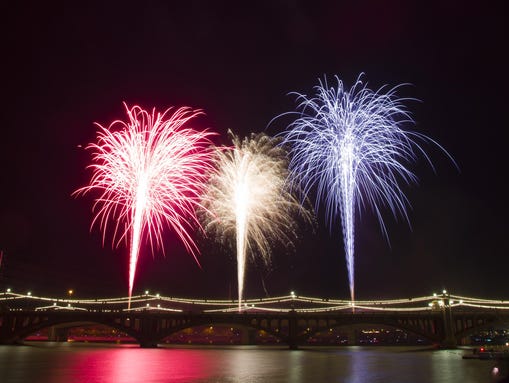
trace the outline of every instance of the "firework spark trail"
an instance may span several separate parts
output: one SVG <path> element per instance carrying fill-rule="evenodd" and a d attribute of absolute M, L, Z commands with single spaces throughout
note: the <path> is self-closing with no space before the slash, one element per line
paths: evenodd
<path fill-rule="evenodd" d="M 298 214 L 306 221 L 310 221 L 312 216 L 311 212 L 302 207 L 289 188 L 286 152 L 276 144 L 280 141 L 264 134 L 252 135 L 248 138 L 241 140 L 230 132 L 233 140 L 233 146 L 216 148 L 216 172 L 211 177 L 209 186 L 204 196 L 203 205 L 208 209 L 203 217 L 205 230 L 219 241 L 233 246 L 232 239 L 235 238 L 237 263 L 238 301 L 240 312 L 243 297 L 245 269 L 248 254 L 254 262 L 259 256 L 266 266 L 270 264 L 271 252 L 271 243 L 278 241 L 289 247 L 296 238 L 297 218 Z"/>
<path fill-rule="evenodd" d="M 419 154 L 423 155 L 433 168 L 432 162 L 419 143 L 434 143 L 454 162 L 447 152 L 435 141 L 420 133 L 404 130 L 404 126 L 413 122 L 403 102 L 407 100 L 396 97 L 397 86 L 384 93 L 384 87 L 375 92 L 362 83 L 361 76 L 350 90 L 345 89 L 343 83 L 336 77 L 338 88 L 328 87 L 326 80 L 316 87 L 316 96 L 309 98 L 305 95 L 296 93 L 300 111 L 287 113 L 299 116 L 281 133 L 284 143 L 290 146 L 290 168 L 291 178 L 301 183 L 304 197 L 316 187 L 315 209 L 324 202 L 328 228 L 332 229 L 339 215 L 341 219 L 351 298 L 354 302 L 354 233 L 356 209 L 369 207 L 375 212 L 383 232 L 388 241 L 388 236 L 382 216 L 382 207 L 387 206 L 395 217 L 401 215 L 410 223 L 406 212 L 409 202 L 398 183 L 410 184 L 417 182 L 417 176 L 405 166 L 416 161 Z"/>
<path fill-rule="evenodd" d="M 144 234 L 153 254 L 155 248 L 164 250 L 162 234 L 165 225 L 174 230 L 188 251 L 197 260 L 198 249 L 189 232 L 195 223 L 201 227 L 196 216 L 196 209 L 199 205 L 200 197 L 212 167 L 211 159 L 212 145 L 210 138 L 214 133 L 207 131 L 199 131 L 186 127 L 189 121 L 202 113 L 200 110 L 193 110 L 187 107 L 176 109 L 170 108 L 162 113 L 156 112 L 154 108 L 151 114 L 138 106 L 130 108 L 124 104 L 128 115 L 128 122 L 116 120 L 107 127 L 96 124 L 99 128 L 97 143 L 89 144 L 86 148 L 93 151 L 93 174 L 90 184 L 77 190 L 74 194 L 84 194 L 96 189 L 102 194 L 95 201 L 93 210 L 97 212 L 92 222 L 92 226 L 98 223 L 103 232 L 103 244 L 109 226 L 113 225 L 113 244 L 117 247 L 122 240 L 130 242 L 129 259 L 129 305 L 132 292 L 142 238 Z"/>

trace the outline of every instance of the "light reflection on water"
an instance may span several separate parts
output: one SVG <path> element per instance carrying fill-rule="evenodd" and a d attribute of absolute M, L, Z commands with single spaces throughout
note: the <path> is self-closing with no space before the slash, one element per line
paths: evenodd
<path fill-rule="evenodd" d="M 41 383 L 73 383 L 78 382 L 95 383 L 104 382 L 147 383 L 169 382 L 182 383 L 192 382 L 207 383 L 218 382 L 237 383 L 285 382 L 298 383 L 318 382 L 365 383 L 489 383 L 497 381 L 490 375 L 496 362 L 462 359 L 463 350 L 445 350 L 435 351 L 404 347 L 378 347 L 310 348 L 294 351 L 281 347 L 242 346 L 224 347 L 163 347 L 156 349 L 142 349 L 135 345 L 107 345 L 68 343 L 32 343 L 26 346 L 0 346 L 0 383 L 36 382 Z M 501 370 L 506 371 L 506 366 L 500 366 Z"/>

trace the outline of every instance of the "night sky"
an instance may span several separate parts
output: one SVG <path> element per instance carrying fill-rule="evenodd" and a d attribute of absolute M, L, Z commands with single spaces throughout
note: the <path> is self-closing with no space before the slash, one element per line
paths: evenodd
<path fill-rule="evenodd" d="M 41 295 L 63 296 L 72 287 L 76 297 L 127 296 L 127 247 L 112 248 L 109 237 L 103 247 L 99 228 L 91 228 L 93 195 L 75 198 L 70 193 L 89 182 L 91 155 L 83 147 L 96 140 L 96 122 L 105 125 L 126 115 L 122 103 L 163 110 L 171 106 L 201 108 L 207 113 L 195 121 L 195 127 L 219 132 L 216 144 L 228 144 L 228 128 L 242 136 L 261 131 L 273 135 L 287 127 L 283 123 L 268 124 L 278 114 L 295 110 L 296 102 L 290 91 L 312 95 L 319 79 L 326 76 L 333 85 L 335 74 L 350 88 L 361 72 L 371 88 L 409 83 L 397 95 L 420 100 L 406 103 L 416 122 L 412 128 L 437 140 L 456 160 L 459 170 L 437 149 L 426 147 L 436 168 L 436 174 L 423 160 L 412 167 L 420 182 L 404 189 L 413 207 L 409 211 L 411 225 L 386 215 L 390 246 L 370 211 L 364 211 L 356 224 L 355 282 L 357 298 L 399 298 L 425 295 L 447 289 L 454 294 L 485 298 L 509 299 L 509 250 L 507 188 L 507 14 L 499 1 L 466 6 L 464 1 L 275 1 L 247 2 L 170 1 L 126 2 L 12 2 L 2 5 L 2 101 L 0 151 L 0 248 L 5 252 L 0 269 L 0 287 Z M 302 295 L 349 299 L 349 293 L 340 222 L 330 234 L 319 211 L 315 232 L 305 228 L 294 252 L 275 249 L 270 270 L 253 263 L 248 266 L 245 292 L 247 297 L 288 294 L 291 289 Z M 236 298 L 236 265 L 233 252 L 199 236 L 201 269 L 169 230 L 166 234 L 166 257 L 142 248 L 135 285 L 135 294 L 146 289 L 170 296 Z"/>

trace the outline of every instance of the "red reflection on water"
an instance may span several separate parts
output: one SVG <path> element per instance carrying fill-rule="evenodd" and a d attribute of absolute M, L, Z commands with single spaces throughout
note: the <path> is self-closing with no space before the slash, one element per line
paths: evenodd
<path fill-rule="evenodd" d="M 71 361 L 75 364 L 69 367 L 73 376 L 86 383 L 103 382 L 135 383 L 146 382 L 185 382 L 206 377 L 209 363 L 200 353 L 194 350 L 178 349 L 142 349 L 137 346 L 123 346 L 102 350 L 87 350 Z"/>

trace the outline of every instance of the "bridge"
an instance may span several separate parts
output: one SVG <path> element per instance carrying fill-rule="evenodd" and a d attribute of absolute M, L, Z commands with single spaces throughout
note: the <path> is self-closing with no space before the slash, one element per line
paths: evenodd
<path fill-rule="evenodd" d="M 53 339 L 57 340 L 59 331 L 65 333 L 69 328 L 93 324 L 100 324 L 108 326 L 132 337 L 143 347 L 157 347 L 165 338 L 182 330 L 198 326 L 228 325 L 245 329 L 244 343 L 249 343 L 249 334 L 260 329 L 272 335 L 294 350 L 315 334 L 339 328 L 352 328 L 364 325 L 380 325 L 402 330 L 419 336 L 440 347 L 453 348 L 463 343 L 469 336 L 494 326 L 509 327 L 509 301 L 480 299 L 451 295 L 444 290 L 441 294 L 404 299 L 352 301 L 299 296 L 294 293 L 286 296 L 245 300 L 240 307 L 237 300 L 189 299 L 163 296 L 147 292 L 130 298 L 102 298 L 86 299 L 56 298 L 35 296 L 30 293 L 16 293 L 8 289 L 0 297 L 0 344 L 15 344 L 21 342 L 29 335 L 46 328 L 52 329 Z"/>

